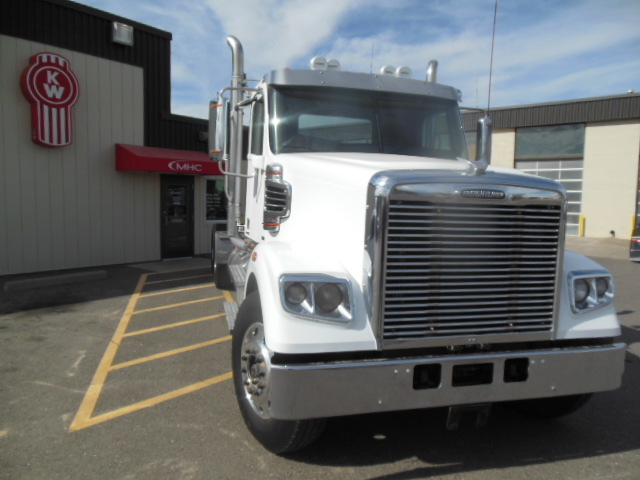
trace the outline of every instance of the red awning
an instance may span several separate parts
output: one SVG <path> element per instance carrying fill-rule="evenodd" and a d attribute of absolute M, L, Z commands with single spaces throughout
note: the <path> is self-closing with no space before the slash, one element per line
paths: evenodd
<path fill-rule="evenodd" d="M 207 175 L 222 175 L 217 162 L 210 160 L 208 153 L 191 151 L 169 149 L 152 147 L 116 144 L 116 170 L 123 171 L 140 171 L 182 174 Z"/>

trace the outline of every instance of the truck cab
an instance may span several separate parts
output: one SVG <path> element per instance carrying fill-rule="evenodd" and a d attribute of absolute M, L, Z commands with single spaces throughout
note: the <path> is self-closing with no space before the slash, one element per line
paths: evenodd
<path fill-rule="evenodd" d="M 254 89 L 246 86 L 241 43 L 229 36 L 233 57 L 233 82 L 212 104 L 210 152 L 226 171 L 229 202 L 228 230 L 215 236 L 214 278 L 218 286 L 234 293 L 225 307 L 232 336 L 232 367 L 239 406 L 249 430 L 269 450 L 282 454 L 306 446 L 320 434 L 326 417 L 434 407 L 449 407 L 449 427 L 456 427 L 461 411 L 476 410 L 483 420 L 494 402 L 510 402 L 521 411 L 541 416 L 558 416 L 580 407 L 592 393 L 618 388 L 623 373 L 625 345 L 614 340 L 621 333 L 614 305 L 614 280 L 607 270 L 583 256 L 564 250 L 566 192 L 557 182 L 490 166 L 491 119 L 481 121 L 477 160 L 469 160 L 458 104 L 460 93 L 454 88 L 437 83 L 436 63 L 431 63 L 425 80 L 412 79 L 410 69 L 385 67 L 376 75 L 341 71 L 338 62 L 315 58 L 309 70 L 282 69 L 269 72 Z"/>

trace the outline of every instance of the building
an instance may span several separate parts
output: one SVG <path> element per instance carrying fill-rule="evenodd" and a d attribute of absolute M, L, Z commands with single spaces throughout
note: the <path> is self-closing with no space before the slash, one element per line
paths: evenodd
<path fill-rule="evenodd" d="M 222 189 L 224 185 L 217 163 L 208 160 L 206 139 L 207 121 L 174 115 L 170 111 L 170 33 L 65 0 L 3 0 L 0 9 L 0 275 L 156 260 L 210 253 L 210 231 L 226 218 Z M 132 34 L 131 41 L 121 34 Z"/>
<path fill-rule="evenodd" d="M 564 185 L 568 193 L 567 234 L 594 237 L 630 238 L 640 211 L 640 94 L 630 93 L 624 95 L 494 109 L 490 112 L 494 123 L 492 165 L 521 169 L 529 173 L 557 180 Z M 470 146 L 475 144 L 475 131 L 477 120 L 484 114 L 477 112 L 468 112 L 462 115 Z"/>
<path fill-rule="evenodd" d="M 2 0 L 0 6 L 0 275 L 150 261 L 211 253 L 210 234 L 226 222 L 223 175 L 206 154 L 207 121 L 172 114 L 170 110 L 170 33 L 66 0 Z M 495 127 L 492 163 L 560 180 L 567 187 L 569 199 L 568 234 L 628 238 L 639 211 L 640 94 L 618 96 L 492 110 Z M 465 129 L 472 139 L 479 112 L 464 114 Z"/>

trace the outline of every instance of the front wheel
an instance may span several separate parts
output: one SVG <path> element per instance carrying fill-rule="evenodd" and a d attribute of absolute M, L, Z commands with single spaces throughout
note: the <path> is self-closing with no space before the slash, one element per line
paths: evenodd
<path fill-rule="evenodd" d="M 289 453 L 304 448 L 318 438 L 324 429 L 325 419 L 297 420 L 278 420 L 270 417 L 270 396 L 271 354 L 266 345 L 259 295 L 257 291 L 250 294 L 243 303 L 238 313 L 232 335 L 232 366 L 236 396 L 243 419 L 249 430 L 258 441 L 271 452 L 278 454 Z"/>

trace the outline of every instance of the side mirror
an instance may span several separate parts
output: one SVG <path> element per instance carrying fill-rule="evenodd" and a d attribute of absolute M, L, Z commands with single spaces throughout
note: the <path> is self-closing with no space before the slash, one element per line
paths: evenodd
<path fill-rule="evenodd" d="M 477 126 L 476 159 L 475 170 L 473 173 L 476 175 L 483 174 L 489 165 L 491 160 L 492 140 L 493 123 L 491 118 L 487 115 L 479 120 Z"/>
<path fill-rule="evenodd" d="M 209 120 L 209 127 L 208 144 L 209 154 L 212 160 L 222 160 L 228 156 L 228 133 L 229 111 L 229 100 L 219 95 L 216 102 L 210 101 Z"/>

